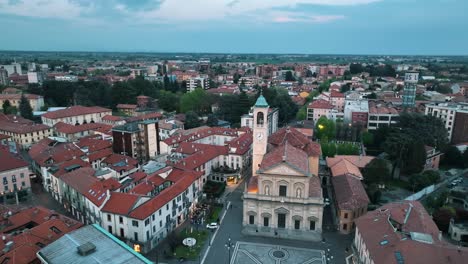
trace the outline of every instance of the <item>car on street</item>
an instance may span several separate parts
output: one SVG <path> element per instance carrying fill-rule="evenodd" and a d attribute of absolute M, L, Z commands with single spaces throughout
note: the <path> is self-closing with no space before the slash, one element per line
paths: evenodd
<path fill-rule="evenodd" d="M 212 222 L 212 223 L 207 224 L 206 228 L 209 229 L 217 229 L 218 228 L 218 224 L 216 222 Z"/>

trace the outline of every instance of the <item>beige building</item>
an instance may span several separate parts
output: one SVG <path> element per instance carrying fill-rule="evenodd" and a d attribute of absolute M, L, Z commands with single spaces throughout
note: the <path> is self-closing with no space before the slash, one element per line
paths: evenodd
<path fill-rule="evenodd" d="M 37 124 L 29 120 L 19 117 L 15 116 L 11 117 L 3 116 L 0 120 L 0 134 L 8 135 L 17 143 L 23 148 L 28 148 L 32 145 L 47 137 L 52 136 L 53 132 L 49 126 L 41 124 Z"/>
<path fill-rule="evenodd" d="M 261 94 L 254 107 L 254 121 L 253 161 L 252 166 L 253 174 L 244 193 L 243 212 L 243 230 L 245 234 L 317 241 L 321 239 L 323 209 L 324 205 L 322 191 L 318 175 L 318 163 L 321 152 L 320 145 L 311 141 L 300 132 L 292 128 L 283 128 L 272 135 L 268 135 L 268 122 L 266 118 L 269 108 L 265 99 Z"/>
<path fill-rule="evenodd" d="M 78 106 L 72 106 L 65 109 L 50 112 L 43 114 L 41 118 L 43 123 L 50 126 L 55 126 L 56 123 L 62 122 L 68 124 L 76 125 L 90 123 L 102 123 L 102 118 L 108 115 L 112 115 L 111 109 L 104 108 L 96 106 L 92 107 Z"/>
<path fill-rule="evenodd" d="M 23 94 L 28 101 L 33 111 L 40 111 L 41 109 L 44 105 L 44 100 L 42 96 L 33 94 Z M 19 107 L 21 99 L 22 94 L 0 94 L 0 107 L 2 106 L 4 102 L 8 100 L 10 102 L 11 106 L 13 106 L 19 109 Z"/>

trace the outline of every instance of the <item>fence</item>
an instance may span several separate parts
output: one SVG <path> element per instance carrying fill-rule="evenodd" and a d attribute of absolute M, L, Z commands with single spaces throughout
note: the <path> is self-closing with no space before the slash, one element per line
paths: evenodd
<path fill-rule="evenodd" d="M 428 186 L 423 189 L 422 190 L 407 197 L 405 200 L 409 200 L 411 201 L 418 200 L 423 196 L 432 193 L 435 189 L 435 184 Z"/>

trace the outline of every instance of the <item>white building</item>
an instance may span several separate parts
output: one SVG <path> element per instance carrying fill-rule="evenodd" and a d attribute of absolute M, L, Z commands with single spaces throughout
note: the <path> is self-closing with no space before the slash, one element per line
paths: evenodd
<path fill-rule="evenodd" d="M 425 112 L 426 115 L 431 115 L 440 118 L 443 122 L 448 132 L 448 138 L 450 142 L 452 140 L 452 136 L 454 132 L 455 121 L 457 112 L 468 114 L 468 104 L 446 103 L 432 103 L 426 105 Z"/>
<path fill-rule="evenodd" d="M 50 126 L 53 126 L 59 122 L 61 122 L 74 125 L 78 124 L 91 123 L 102 123 L 102 117 L 108 115 L 112 115 L 111 109 L 104 108 L 96 106 L 92 107 L 78 106 L 73 106 L 63 109 L 45 113 L 41 117 L 43 124 L 46 124 Z"/>
<path fill-rule="evenodd" d="M 196 77 L 194 78 L 190 78 L 186 80 L 186 87 L 188 92 L 190 92 L 194 90 L 198 87 L 199 87 L 206 90 L 210 88 L 209 83 L 209 79 L 207 78 L 200 77 Z"/>

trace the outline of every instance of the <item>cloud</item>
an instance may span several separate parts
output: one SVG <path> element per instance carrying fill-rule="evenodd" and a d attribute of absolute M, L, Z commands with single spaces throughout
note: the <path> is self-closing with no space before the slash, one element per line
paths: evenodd
<path fill-rule="evenodd" d="M 299 5 L 332 6 L 347 6 L 367 4 L 382 1 L 380 0 L 199 0 L 195 1 L 179 0 L 167 0 L 163 1 L 157 0 L 157 7 L 152 9 L 148 8 L 136 12 L 135 17 L 138 21 L 154 22 L 158 21 L 162 22 L 177 23 L 204 21 L 208 22 L 213 21 L 220 21 L 224 19 L 247 18 L 252 18 L 266 13 L 270 21 L 279 22 L 308 22 L 323 23 L 332 21 L 343 18 L 344 16 L 315 14 L 304 14 L 300 12 L 293 16 L 282 16 L 270 17 L 268 13 L 277 10 L 288 10 L 297 8 Z M 258 20 L 266 20 L 264 19 L 255 19 Z"/>
<path fill-rule="evenodd" d="M 302 12 L 287 12 L 281 11 L 282 12 L 273 11 L 266 14 L 263 18 L 276 23 L 324 23 L 331 22 L 337 20 L 344 19 L 346 16 L 338 15 L 312 15 Z"/>
<path fill-rule="evenodd" d="M 20 0 L 16 1 L 4 0 L 0 0 L 0 13 L 12 15 L 28 17 L 47 18 L 72 19 L 77 18 L 86 13 L 89 13 L 93 8 L 92 4 L 86 5 L 82 5 L 76 1 L 66 0 Z"/>

